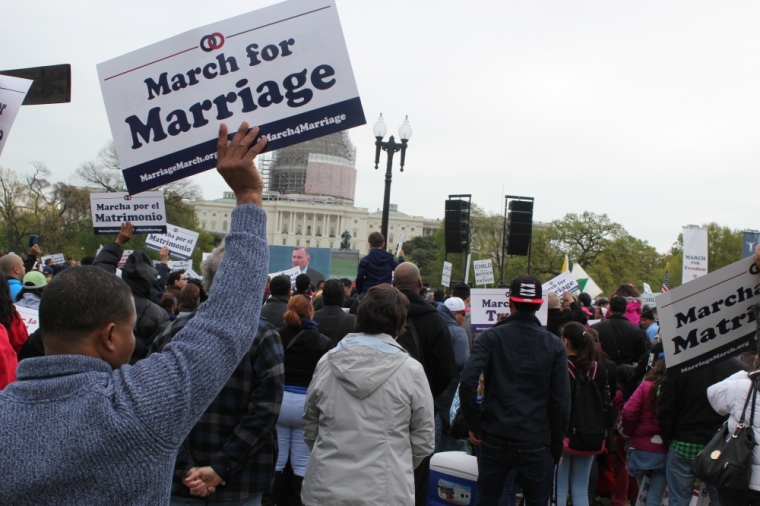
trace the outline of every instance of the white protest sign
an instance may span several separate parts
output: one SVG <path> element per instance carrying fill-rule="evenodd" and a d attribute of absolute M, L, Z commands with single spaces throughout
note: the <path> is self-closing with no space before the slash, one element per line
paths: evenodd
<path fill-rule="evenodd" d="M 736 356 L 744 350 L 754 346 L 756 329 L 755 318 L 751 311 L 753 304 L 760 302 L 760 275 L 753 257 L 749 257 L 659 295 L 656 299 L 667 368 L 669 378 Z"/>
<path fill-rule="evenodd" d="M 100 64 L 96 67 L 115 146 L 129 193 L 134 194 L 184 178 L 215 167 L 219 125 L 224 122 L 230 127 L 230 139 L 242 120 L 260 127 L 260 134 L 268 138 L 267 152 L 361 125 L 366 123 L 334 0 L 290 0 L 191 30 Z"/>
<path fill-rule="evenodd" d="M 652 308 L 656 307 L 656 297 L 661 293 L 643 293 L 640 297 L 641 302 L 642 306 L 648 305 Z"/>
<path fill-rule="evenodd" d="M 43 268 L 46 264 L 47 260 L 52 258 L 54 262 L 54 264 L 59 265 L 64 264 L 65 262 L 65 258 L 63 253 L 57 253 L 59 254 L 54 254 L 41 257 L 41 262 L 43 266 Z"/>
<path fill-rule="evenodd" d="M 406 235 L 406 230 L 404 229 L 400 237 L 398 244 L 396 255 L 398 256 L 400 253 L 402 249 L 403 245 Z"/>
<path fill-rule="evenodd" d="M 489 258 L 484 260 L 474 260 L 473 265 L 476 285 L 485 285 L 494 283 L 494 279 L 492 266 L 492 262 Z"/>
<path fill-rule="evenodd" d="M 162 235 L 154 234 L 148 235 L 145 242 L 145 248 L 154 251 L 160 252 L 162 246 L 168 246 L 170 256 L 184 260 L 189 260 L 195 247 L 195 245 L 198 239 L 199 233 L 169 224 L 167 224 L 167 233 Z"/>
<path fill-rule="evenodd" d="M 130 221 L 134 227 L 133 233 L 139 234 L 156 233 L 162 234 L 166 232 L 166 214 L 163 191 L 154 191 L 132 196 L 125 192 L 95 193 L 90 194 L 92 221 L 95 235 L 118 234 L 123 222 Z"/>
<path fill-rule="evenodd" d="M 296 266 L 289 269 L 269 274 L 270 279 L 272 279 L 276 276 L 281 275 L 286 275 L 290 277 L 291 281 L 291 287 L 295 289 L 295 284 L 297 276 L 301 273 L 300 267 Z"/>
<path fill-rule="evenodd" d="M 2 154 L 3 149 L 8 137 L 13 123 L 25 98 L 26 94 L 34 81 L 25 79 L 3 75 L 0 75 L 0 154 Z"/>
<path fill-rule="evenodd" d="M 124 250 L 121 258 L 118 263 L 118 267 L 122 267 L 124 266 L 126 262 L 128 257 L 133 253 L 133 250 Z"/>
<path fill-rule="evenodd" d="M 683 227 L 683 259 L 682 282 L 685 283 L 691 281 L 707 274 L 708 272 L 708 230 L 696 227 Z"/>
<path fill-rule="evenodd" d="M 498 322 L 501 317 L 510 315 L 509 304 L 509 288 L 495 288 L 493 289 L 472 289 L 470 293 L 471 301 L 470 305 L 471 313 L 471 324 L 473 333 L 479 333 L 491 327 Z M 543 303 L 537 312 L 536 316 L 544 327 L 547 325 L 548 309 L 548 303 Z"/>
<path fill-rule="evenodd" d="M 579 290 L 579 286 L 575 278 L 571 272 L 566 271 L 542 285 L 544 293 L 553 292 L 559 296 L 562 296 L 566 292 L 573 293 Z"/>
<path fill-rule="evenodd" d="M 167 266 L 171 272 L 180 271 L 185 271 L 192 270 L 193 263 L 191 259 L 186 261 L 168 261 Z M 154 265 L 157 265 L 161 263 L 160 261 L 153 261 Z"/>
<path fill-rule="evenodd" d="M 210 252 L 203 252 L 202 255 L 202 262 L 204 261 L 212 255 L 212 253 Z"/>
<path fill-rule="evenodd" d="M 452 263 L 444 261 L 443 264 L 442 275 L 441 282 L 442 286 L 449 287 L 450 285 L 452 269 Z"/>
<path fill-rule="evenodd" d="M 186 270 L 185 271 L 185 277 L 189 279 L 196 279 L 201 280 L 204 278 L 198 274 L 191 268 L 190 268 Z"/>
<path fill-rule="evenodd" d="M 27 329 L 28 334 L 31 334 L 39 328 L 39 323 L 38 310 L 20 306 L 15 304 L 16 309 L 23 321 Z"/>
<path fill-rule="evenodd" d="M 643 283 L 644 293 L 652 294 L 652 290 L 649 284 L 647 283 Z"/>

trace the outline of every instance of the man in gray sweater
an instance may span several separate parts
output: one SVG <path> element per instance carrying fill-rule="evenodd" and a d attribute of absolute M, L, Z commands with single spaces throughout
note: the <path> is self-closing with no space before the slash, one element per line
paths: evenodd
<path fill-rule="evenodd" d="M 218 271 L 208 300 L 162 353 L 154 354 L 132 366 L 127 365 L 136 341 L 132 333 L 136 317 L 130 289 L 121 279 L 93 266 L 64 270 L 48 285 L 40 307 L 40 324 L 46 356 L 23 361 L 17 369 L 17 380 L 0 393 L 0 474 L 3 478 L 1 503 L 18 505 L 119 504 L 168 504 L 173 470 L 178 447 L 228 379 L 255 338 L 268 263 L 266 236 L 266 214 L 261 207 L 263 183 L 252 161 L 267 143 L 265 138 L 255 144 L 258 128 L 249 129 L 245 121 L 228 146 L 227 126 L 220 127 L 217 168 L 236 195 L 238 207 L 233 211 L 230 232 L 226 238 L 226 253 Z"/>

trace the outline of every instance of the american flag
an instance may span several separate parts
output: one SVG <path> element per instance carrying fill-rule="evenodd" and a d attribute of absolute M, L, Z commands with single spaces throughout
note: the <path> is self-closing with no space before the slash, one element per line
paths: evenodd
<path fill-rule="evenodd" d="M 668 292 L 669 288 L 669 269 L 667 269 L 666 272 L 661 291 L 663 293 Z"/>

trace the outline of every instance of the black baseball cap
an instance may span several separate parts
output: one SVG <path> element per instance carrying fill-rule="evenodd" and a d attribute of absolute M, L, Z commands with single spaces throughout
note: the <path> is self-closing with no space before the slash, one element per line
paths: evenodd
<path fill-rule="evenodd" d="M 542 285 L 538 279 L 529 275 L 525 275 L 514 279 L 510 285 L 510 298 L 513 302 L 535 304 L 541 304 L 544 302 L 542 296 Z"/>

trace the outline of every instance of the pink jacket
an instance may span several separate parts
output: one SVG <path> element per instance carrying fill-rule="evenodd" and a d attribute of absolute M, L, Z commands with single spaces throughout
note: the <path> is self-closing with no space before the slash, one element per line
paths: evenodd
<path fill-rule="evenodd" d="M 644 381 L 636 390 L 622 409 L 622 432 L 629 436 L 631 447 L 643 451 L 662 454 L 667 453 L 667 448 L 660 434 L 660 428 L 656 411 L 651 409 L 649 401 L 649 395 L 652 385 L 652 381 Z"/>

